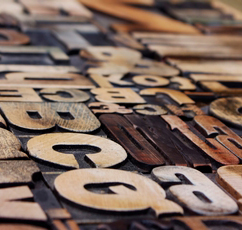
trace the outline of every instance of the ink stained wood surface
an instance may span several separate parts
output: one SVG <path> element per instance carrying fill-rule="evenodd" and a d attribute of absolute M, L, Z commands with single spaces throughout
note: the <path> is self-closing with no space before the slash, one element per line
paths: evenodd
<path fill-rule="evenodd" d="M 0 106 L 1 110 L 0 123 L 0 229 L 102 230 L 189 229 L 241 229 L 240 165 L 242 157 L 241 120 L 241 44 L 241 11 L 218 1 L 202 1 L 108 0 L 71 0 L 67 1 L 55 0 L 0 0 Z"/>
<path fill-rule="evenodd" d="M 105 127 L 110 133 L 112 137 L 120 143 L 138 164 L 142 168 L 145 170 L 149 170 L 154 167 L 165 164 L 165 160 L 161 153 L 154 148 L 135 128 L 132 123 L 123 117 L 119 115 L 110 114 L 106 114 L 108 115 L 103 115 L 99 118 Z"/>

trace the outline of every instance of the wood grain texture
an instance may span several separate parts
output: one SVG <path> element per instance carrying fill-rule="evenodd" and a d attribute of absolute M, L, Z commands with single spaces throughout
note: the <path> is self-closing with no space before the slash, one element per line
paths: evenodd
<path fill-rule="evenodd" d="M 183 166 L 187 165 L 202 170 L 207 169 L 208 171 L 211 170 L 211 165 L 210 161 L 203 156 L 193 147 L 186 143 L 178 136 L 174 135 L 174 132 L 170 130 L 166 123 L 163 120 L 156 116 L 148 117 L 148 116 L 138 119 L 132 119 L 133 116 L 125 116 L 129 121 L 133 123 L 133 126 L 139 129 L 139 130 L 146 139 L 156 147 L 168 161 L 169 164 Z"/>
<path fill-rule="evenodd" d="M 31 184 L 33 177 L 32 179 L 33 174 L 40 172 L 39 168 L 36 165 L 32 160 L 1 160 L 0 163 L 0 169 L 1 167 L 0 176 L 0 184 L 9 184 L 7 185 L 16 184 Z"/>
<path fill-rule="evenodd" d="M 180 175 L 184 176 L 189 183 L 188 185 L 174 185 L 169 188 L 169 190 L 175 199 L 184 206 L 196 213 L 203 215 L 213 216 L 220 215 L 226 215 L 235 213 L 238 209 L 237 205 L 234 200 L 227 195 L 218 187 L 203 174 L 196 170 L 191 168 L 179 166 L 164 166 L 153 169 L 152 174 L 157 179 L 162 183 L 167 183 L 182 184 L 182 182 L 179 178 Z M 203 194 L 203 201 L 197 196 Z"/>
<path fill-rule="evenodd" d="M 128 109 L 124 106 L 121 106 L 117 104 L 109 103 L 97 102 L 93 102 L 88 105 L 88 106 L 92 111 L 94 114 L 113 113 L 124 114 L 128 114 L 133 113 L 133 111 L 132 109 Z"/>
<path fill-rule="evenodd" d="M 0 80 L 0 85 L 4 86 L 21 87 L 43 88 L 54 88 L 59 87 L 64 88 L 87 89 L 96 88 L 93 84 L 89 79 L 82 75 L 69 73 L 60 73 L 32 72 L 25 72 L 21 73 L 10 73 L 5 75 L 6 80 Z"/>
<path fill-rule="evenodd" d="M 241 211 L 242 205 L 242 192 L 241 181 L 242 169 L 241 165 L 235 165 L 231 166 L 224 166 L 219 168 L 217 172 L 217 182 L 229 193 L 237 200 L 240 209 Z"/>
<path fill-rule="evenodd" d="M 120 143 L 123 147 L 132 157 L 136 164 L 140 167 L 145 170 L 150 170 L 151 168 L 165 164 L 165 160 L 161 153 L 156 150 L 135 128 L 128 120 L 123 117 L 119 115 L 111 114 L 100 115 L 99 119 L 105 127 L 110 133 L 112 137 Z"/>
<path fill-rule="evenodd" d="M 23 201 L 19 201 L 22 199 L 26 199 L 33 198 L 33 195 L 30 189 L 26 186 L 18 186 L 20 187 L 5 188 L 1 188 L 0 191 L 0 200 L 1 204 L 0 209 L 0 218 L 4 219 L 13 220 L 21 220 L 42 221 L 47 221 L 47 218 L 45 214 L 39 205 L 40 204 L 29 202 Z"/>
<path fill-rule="evenodd" d="M 0 29 L 0 35 L 7 39 L 6 40 L 2 40 L 0 41 L 0 45 L 24 45 L 29 43 L 30 42 L 30 38 L 26 35 L 22 33 L 13 30 L 5 29 Z"/>
<path fill-rule="evenodd" d="M 135 92 L 132 89 L 128 88 L 115 88 L 111 89 L 107 88 L 95 88 L 97 89 L 92 89 L 91 92 L 92 94 L 96 95 L 96 100 L 107 103 L 113 103 L 132 104 L 138 104 L 145 103 L 145 100 L 141 97 Z"/>
<path fill-rule="evenodd" d="M 213 117 L 209 116 L 196 116 L 194 119 L 195 125 L 196 123 L 196 128 L 201 132 L 207 137 L 213 136 L 217 136 L 214 138 L 240 159 L 242 159 L 242 150 L 241 152 L 242 141 L 241 137 L 234 132 L 230 129 L 227 126 L 217 119 Z"/>
<path fill-rule="evenodd" d="M 209 107 L 209 110 L 212 115 L 223 121 L 227 123 L 229 123 L 240 128 L 241 126 L 242 128 L 242 116 L 239 110 L 241 108 L 242 104 L 242 99 L 239 97 L 233 97 L 229 98 L 220 98 L 212 102 Z"/>
<path fill-rule="evenodd" d="M 75 103 L 80 102 L 85 102 L 89 100 L 90 98 L 90 96 L 85 92 L 80 90 L 74 89 L 53 88 L 52 88 L 47 88 L 49 89 L 43 89 L 40 91 L 40 95 L 44 98 L 49 101 L 58 102 L 71 102 Z"/>
<path fill-rule="evenodd" d="M 147 140 L 162 154 L 166 160 L 168 165 L 169 164 L 187 166 L 188 164 L 187 160 L 182 153 L 181 149 L 183 149 L 179 145 L 179 141 L 172 137 L 167 129 L 165 124 L 160 117 L 154 116 L 156 117 L 142 117 L 138 115 L 125 115 L 129 122 L 131 122 L 133 125 L 145 138 Z M 180 148 L 177 147 L 179 146 Z"/>
<path fill-rule="evenodd" d="M 19 150 L 21 150 L 21 145 L 19 140 L 12 133 L 5 129 L 1 128 L 0 129 L 0 160 L 7 159 L 12 159 L 27 158 L 28 160 L 28 156 L 23 152 Z"/>
<path fill-rule="evenodd" d="M 67 154 L 57 151 L 52 148 L 59 145 L 64 146 L 70 148 L 75 145 L 82 147 L 81 146 L 98 148 L 100 151 L 94 154 L 86 154 L 86 157 L 94 163 L 95 167 L 111 167 L 118 164 L 122 162 L 127 158 L 127 154 L 123 148 L 118 144 L 110 140 L 100 137 L 92 135 L 71 133 L 56 133 L 54 134 L 47 134 L 38 136 L 31 139 L 27 144 L 27 149 L 30 155 L 38 159 L 63 166 L 79 168 L 79 165 L 73 154 Z"/>
<path fill-rule="evenodd" d="M 9 103 L 2 102 L 0 106 L 7 119 L 9 123 L 20 128 L 30 130 L 41 131 L 46 131 L 57 126 L 66 130 L 74 132 L 92 132 L 100 127 L 100 123 L 97 119 L 85 105 L 81 103 L 52 103 L 44 102 L 40 103 L 16 102 L 7 102 Z M 35 115 L 39 115 L 36 118 Z"/>
<path fill-rule="evenodd" d="M 171 201 L 165 199 L 165 192 L 158 184 L 151 180 L 137 174 L 120 170 L 108 169 L 80 169 L 78 170 L 74 170 L 64 173 L 56 178 L 55 183 L 55 188 L 61 196 L 79 205 L 89 207 L 94 209 L 110 211 L 125 212 L 144 210 L 151 207 L 156 213 L 156 215 L 162 214 L 183 213 L 183 211 L 180 206 Z M 109 188 L 114 194 L 96 194 L 87 190 L 87 186 L 90 184 L 101 184 L 103 183 L 107 184 Z M 131 186 L 132 189 L 128 188 L 127 185 Z"/>
<path fill-rule="evenodd" d="M 140 91 L 140 95 L 145 96 L 154 96 L 159 93 L 168 95 L 168 96 L 176 102 L 181 105 L 184 104 L 194 104 L 195 102 L 183 93 L 179 91 L 165 88 L 151 88 L 149 89 L 144 89 Z"/>
<path fill-rule="evenodd" d="M 225 165 L 234 164 L 239 164 L 239 159 L 234 155 L 227 149 L 217 141 L 216 140 L 211 138 L 207 138 L 204 140 L 201 139 L 191 131 L 190 127 L 178 117 L 173 115 L 163 115 L 162 117 L 170 126 L 171 130 L 173 130 L 178 129 L 182 135 L 183 135 L 206 154 L 216 161 L 220 163 Z"/>
<path fill-rule="evenodd" d="M 91 2 L 87 0 L 78 0 L 82 3 L 88 7 L 116 17 L 127 20 L 131 21 L 140 25 L 147 30 L 159 31 L 166 32 L 178 33 L 199 34 L 200 32 L 195 28 L 190 25 L 185 24 L 181 22 L 165 17 L 165 16 L 154 13 L 140 9 L 130 6 L 109 0 L 98 0 L 94 2 Z"/>

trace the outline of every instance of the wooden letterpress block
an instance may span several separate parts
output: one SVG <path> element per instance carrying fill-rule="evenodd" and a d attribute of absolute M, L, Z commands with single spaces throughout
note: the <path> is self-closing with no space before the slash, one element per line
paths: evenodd
<path fill-rule="evenodd" d="M 205 128 L 205 133 L 206 138 L 202 135 L 192 126 L 187 124 L 180 119 L 176 116 L 172 115 L 163 115 L 162 117 L 170 126 L 171 130 L 175 130 L 179 131 L 179 135 L 184 135 L 192 143 L 199 149 L 204 153 L 211 157 L 214 160 L 222 164 L 238 164 L 239 160 L 237 157 L 221 144 L 221 142 L 209 137 L 209 134 L 211 131 L 218 132 L 213 128 L 219 125 L 219 127 L 224 127 L 228 130 L 230 129 L 213 117 L 205 116 L 196 116 L 194 120 L 197 120 L 198 130 L 199 128 L 203 129 L 203 125 L 206 123 L 208 124 L 207 129 Z M 208 119 L 212 120 L 213 123 L 207 123 Z M 234 135 L 238 136 L 237 135 L 231 131 Z M 226 139 L 229 136 L 225 136 Z"/>
<path fill-rule="evenodd" d="M 27 149 L 30 155 L 35 158 L 49 163 L 70 168 L 82 168 L 84 159 L 80 157 L 81 153 L 81 147 L 89 149 L 94 149 L 95 154 L 85 154 L 85 156 L 96 167 L 101 168 L 111 167 L 121 163 L 127 158 L 127 154 L 123 148 L 118 144 L 112 141 L 105 138 L 92 135 L 85 134 L 67 133 L 55 133 L 53 134 L 47 134 L 38 136 L 31 139 L 27 144 Z M 65 148 L 71 150 L 73 146 L 74 150 L 78 146 L 80 150 L 77 154 L 67 154 L 60 152 L 60 148 L 64 149 Z"/>
<path fill-rule="evenodd" d="M 164 184 L 167 183 L 175 184 L 170 187 L 169 191 L 176 201 L 192 211 L 201 215 L 225 215 L 232 214 L 238 211 L 237 203 L 231 198 L 211 181 L 202 173 L 194 169 L 186 167 L 176 166 L 164 166 L 153 169 L 152 173 L 159 182 Z M 185 181 L 189 181 L 189 184 L 182 184 L 185 182 L 181 180 L 182 176 L 185 178 Z M 207 202 L 202 201 L 207 199 Z"/>
<path fill-rule="evenodd" d="M 50 103 L 44 102 L 36 103 L 20 102 L 22 103 L 14 102 L 1 103 L 1 108 L 6 118 L 13 129 L 15 127 L 20 130 L 35 133 L 45 133 L 57 128 L 73 132 L 92 132 L 100 127 L 100 123 L 97 119 L 85 105 L 81 103 Z"/>
<path fill-rule="evenodd" d="M 65 198 L 62 202 L 72 214 L 71 206 L 75 204 L 74 208 L 84 215 L 89 210 L 93 210 L 93 213 L 99 214 L 99 218 L 103 217 L 102 222 L 113 219 L 120 219 L 122 215 L 127 214 L 131 216 L 135 216 L 135 213 L 147 210 L 149 207 L 153 209 L 157 216 L 166 213 L 172 214 L 183 213 L 182 207 L 166 199 L 164 190 L 153 181 L 140 175 L 133 173 L 120 170 L 108 169 L 80 169 L 78 170 L 73 170 L 62 174 L 55 179 L 55 187 L 61 197 Z M 78 222 L 82 222 L 87 221 L 92 224 L 91 219 L 87 220 L 81 219 L 76 215 Z M 113 192 L 109 194 L 105 187 Z M 100 193 L 100 188 L 104 191 Z M 115 215 L 115 212 L 121 215 Z M 97 187 L 102 184 L 102 187 Z M 66 199 L 68 203 L 65 202 Z"/>
<path fill-rule="evenodd" d="M 231 124 L 240 128 L 242 123 L 241 120 L 241 115 L 239 111 L 239 110 L 241 107 L 242 103 L 241 98 L 237 97 L 232 97 L 228 98 L 221 98 L 214 101 L 210 104 L 209 108 L 212 115 L 225 122 Z"/>
<path fill-rule="evenodd" d="M 107 115 L 109 114 L 100 116 L 100 120 L 105 127 L 110 133 L 111 137 L 118 141 L 132 157 L 132 158 L 137 166 L 145 170 L 150 171 L 150 169 L 157 166 L 162 165 L 166 163 L 166 161 L 160 152 L 147 141 L 140 132 L 138 132 L 128 120 L 121 116 L 117 115 Z"/>
<path fill-rule="evenodd" d="M 100 115 L 100 120 L 113 138 L 119 142 L 133 158 L 135 164 L 143 169 L 148 170 L 153 167 L 164 164 L 187 165 L 199 168 L 202 170 L 205 168 L 210 169 L 211 165 L 209 161 L 205 158 L 195 149 L 185 144 L 170 132 L 165 123 L 158 117 L 148 117 L 150 116 L 143 117 L 136 115 L 125 115 L 124 117 L 117 115 Z"/>
<path fill-rule="evenodd" d="M 26 186 L 19 186 L 17 187 L 5 188 L 1 188 L 0 191 L 1 197 L 0 218 L 3 219 L 13 220 L 38 221 L 44 222 L 48 220 L 45 214 L 41 208 L 37 203 L 22 201 L 18 201 L 21 199 L 26 199 L 33 198 L 33 195 L 30 189 Z"/>
<path fill-rule="evenodd" d="M 7 161 L 1 160 L 0 163 L 1 170 L 0 175 L 0 184 L 5 185 L 24 184 L 31 184 L 33 183 L 32 178 L 35 173 L 39 173 L 40 171 L 34 161 L 30 160 L 23 159 L 19 160 L 15 159 L 13 160 L 9 160 Z"/>
<path fill-rule="evenodd" d="M 241 165 L 234 165 L 232 166 L 224 166 L 219 168 L 217 172 L 217 178 L 216 178 L 219 184 L 229 193 L 236 199 L 239 206 L 241 212 L 242 205 L 241 194 L 241 174 L 242 170 L 241 169 Z"/>

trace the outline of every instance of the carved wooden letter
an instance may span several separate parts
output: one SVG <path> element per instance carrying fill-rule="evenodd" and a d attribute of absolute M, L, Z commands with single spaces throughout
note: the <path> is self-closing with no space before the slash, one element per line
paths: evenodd
<path fill-rule="evenodd" d="M 90 132 L 95 130 L 100 127 L 100 123 L 97 119 L 85 105 L 81 103 L 38 103 L 12 102 L 6 103 L 1 103 L 1 108 L 7 119 L 11 124 L 21 128 L 32 130 L 38 130 L 36 131 L 47 130 L 53 128 L 57 125 L 62 128 L 69 131 L 80 132 Z"/>
<path fill-rule="evenodd" d="M 11 219 L 39 221 L 45 221 L 48 219 L 47 218 L 39 205 L 40 204 L 35 203 L 19 201 L 20 199 L 33 198 L 33 194 L 32 194 L 30 189 L 26 186 L 20 186 L 22 187 L 4 188 L 0 189 L 0 217 L 2 218 Z"/>
<path fill-rule="evenodd" d="M 242 99 L 239 97 L 234 97 L 230 98 L 220 98 L 214 101 L 210 104 L 210 112 L 216 117 L 221 120 L 232 124 L 240 128 L 242 127 L 242 115 L 239 111 L 239 110 L 242 106 Z"/>
<path fill-rule="evenodd" d="M 172 130 L 177 129 L 193 143 L 205 153 L 212 158 L 218 162 L 222 164 L 238 164 L 240 160 L 227 149 L 213 138 L 206 138 L 206 139 L 209 143 L 209 144 L 202 140 L 190 130 L 189 126 L 179 118 L 177 116 L 169 115 L 165 115 L 161 117 L 170 125 L 171 129 Z"/>
<path fill-rule="evenodd" d="M 165 199 L 165 191 L 155 182 L 147 178 L 140 175 L 125 171 L 110 169 L 81 169 L 77 170 L 73 170 L 62 174 L 55 179 L 55 187 L 59 194 L 63 197 L 79 205 L 99 210 L 127 212 L 132 211 L 144 210 L 151 208 L 155 210 L 157 217 L 159 214 L 178 213 L 183 213 L 182 207 L 173 202 Z M 87 190 L 90 185 L 99 185 L 105 183 L 114 194 L 99 194 Z"/>
<path fill-rule="evenodd" d="M 217 172 L 217 180 L 220 185 L 236 199 L 238 200 L 238 203 L 241 211 L 242 208 L 242 188 L 241 184 L 242 180 L 241 175 L 242 177 L 242 166 L 240 165 L 234 165 L 232 166 L 224 166 L 219 168 Z"/>
<path fill-rule="evenodd" d="M 92 135 L 71 133 L 56 133 L 52 134 L 47 134 L 38 136 L 31 139 L 27 144 L 27 148 L 31 156 L 52 163 L 64 166 L 79 168 L 79 165 L 73 154 L 65 154 L 57 151 L 52 148 L 55 146 L 62 145 L 71 147 L 72 145 L 85 146 L 95 147 L 100 149 L 100 152 L 93 154 L 88 154 L 85 156 L 94 163 L 96 167 L 109 167 L 113 166 L 122 162 L 127 158 L 127 154 L 123 148 L 118 144 L 108 139 Z"/>
<path fill-rule="evenodd" d="M 238 210 L 237 204 L 234 201 L 234 200 L 227 195 L 211 181 L 204 175 L 200 172 L 194 169 L 186 167 L 180 166 L 160 166 L 162 167 L 154 168 L 152 172 L 156 179 L 157 179 L 162 183 L 170 183 L 181 184 L 182 182 L 179 178 L 179 176 L 184 176 L 188 184 L 180 185 L 174 185 L 169 188 L 169 190 L 174 197 L 184 206 L 196 213 L 203 215 L 226 215 L 234 213 Z"/>

